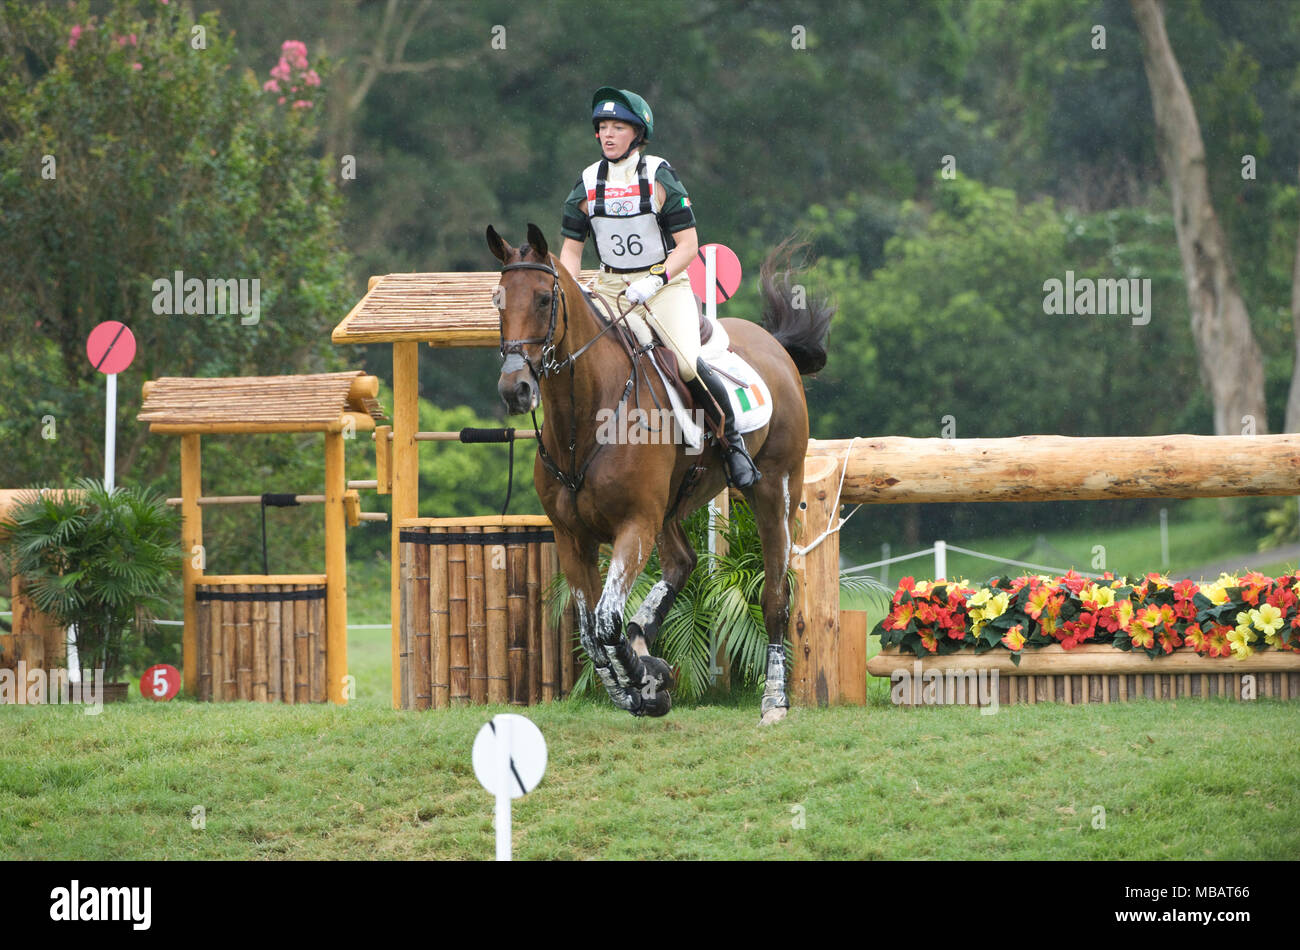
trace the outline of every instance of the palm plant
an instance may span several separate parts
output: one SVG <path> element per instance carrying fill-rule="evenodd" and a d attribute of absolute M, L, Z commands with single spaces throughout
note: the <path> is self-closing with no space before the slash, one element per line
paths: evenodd
<path fill-rule="evenodd" d="M 683 522 L 688 537 L 699 556 L 697 567 L 676 598 L 660 630 L 654 652 L 678 671 L 677 699 L 696 701 L 709 689 L 713 664 L 712 645 L 715 633 L 725 642 L 725 657 L 734 681 L 749 686 L 761 683 L 766 673 L 767 636 L 763 621 L 761 599 L 765 574 L 757 525 L 751 508 L 741 500 L 732 502 L 730 519 L 718 519 L 718 533 L 726 542 L 726 554 L 710 554 L 707 549 L 708 509 L 699 510 Z M 630 593 L 624 610 L 625 622 L 631 618 L 662 574 L 657 549 Z M 557 619 L 567 606 L 571 591 L 562 575 L 555 578 L 547 594 L 553 614 Z M 574 694 L 597 694 L 597 684 L 589 659 L 583 656 L 584 669 L 574 687 Z M 842 585 L 873 590 L 881 586 L 874 578 L 844 577 Z M 603 552 L 600 559 L 602 573 L 608 570 L 609 556 Z M 788 573 L 786 583 L 793 583 L 792 572 Z M 787 640 L 787 662 L 791 659 Z"/>
<path fill-rule="evenodd" d="M 74 490 L 37 493 L 14 509 L 5 525 L 9 533 L 12 571 L 24 577 L 26 592 L 37 609 L 50 615 L 59 625 L 76 628 L 75 642 L 81 667 L 86 670 L 101 669 L 108 682 L 120 678 L 130 645 L 153 621 L 157 610 L 165 606 L 164 590 L 180 568 L 179 513 L 168 508 L 162 497 L 150 491 L 132 488 L 107 490 L 101 481 L 80 479 Z"/>

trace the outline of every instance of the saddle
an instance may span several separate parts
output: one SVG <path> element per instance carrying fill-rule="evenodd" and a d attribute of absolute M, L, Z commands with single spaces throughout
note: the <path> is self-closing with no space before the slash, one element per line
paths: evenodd
<path fill-rule="evenodd" d="M 704 411 L 704 418 L 709 421 L 710 429 L 721 446 L 728 445 L 719 422 L 715 421 L 719 416 L 716 405 L 711 409 L 698 405 L 694 395 L 681 377 L 676 356 L 672 349 L 663 344 L 653 326 L 647 323 L 654 343 L 648 350 L 648 355 L 663 377 L 673 388 L 688 411 L 698 408 Z M 641 348 L 639 342 L 624 323 L 614 331 L 634 362 L 637 350 Z M 603 301 L 580 284 L 579 286 L 592 309 L 607 326 L 613 319 L 607 312 Z M 702 347 L 709 342 L 713 335 L 713 325 L 700 311 L 699 320 Z M 730 375 L 723 372 L 724 377 L 732 379 Z M 735 352 L 729 345 L 728 351 Z"/>

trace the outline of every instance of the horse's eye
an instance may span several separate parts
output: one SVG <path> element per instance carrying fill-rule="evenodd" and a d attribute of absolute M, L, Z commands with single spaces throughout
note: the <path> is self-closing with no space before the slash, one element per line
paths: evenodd
<path fill-rule="evenodd" d="M 539 295 L 537 299 L 539 307 L 545 308 L 550 306 L 552 297 L 551 293 L 546 292 Z"/>

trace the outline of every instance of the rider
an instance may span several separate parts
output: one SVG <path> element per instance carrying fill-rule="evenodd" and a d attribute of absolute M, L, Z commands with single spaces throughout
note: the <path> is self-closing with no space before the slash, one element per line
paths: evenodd
<path fill-rule="evenodd" d="M 608 301 L 623 293 L 676 356 L 679 374 L 701 406 L 714 418 L 709 392 L 723 412 L 723 432 L 730 446 L 727 459 L 729 482 L 745 490 L 761 477 L 737 430 L 727 386 L 700 357 L 699 313 L 686 270 L 698 251 L 696 224 L 688 193 L 666 160 L 643 152 L 653 132 L 653 116 L 648 104 L 636 93 L 605 86 L 597 90 L 592 101 L 592 120 L 603 157 L 585 169 L 564 205 L 561 232 L 565 239 L 559 261 L 577 278 L 588 233 L 593 233 L 602 269 L 594 289 Z"/>

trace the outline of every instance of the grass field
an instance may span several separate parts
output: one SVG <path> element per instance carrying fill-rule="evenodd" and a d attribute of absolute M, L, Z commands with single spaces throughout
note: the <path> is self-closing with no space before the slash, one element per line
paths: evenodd
<path fill-rule="evenodd" d="M 550 765 L 541 786 L 514 806 L 514 854 L 523 859 L 837 859 L 841 858 L 1300 859 L 1300 742 L 1300 702 L 1144 701 L 1108 706 L 1013 706 L 986 717 L 969 708 L 895 709 L 888 704 L 886 680 L 870 681 L 867 708 L 797 709 L 778 728 L 756 728 L 758 695 L 743 692 L 697 707 L 678 707 L 664 720 L 635 720 L 602 701 L 573 700 L 526 710 L 548 740 Z M 489 859 L 493 853 L 492 801 L 471 773 L 470 752 L 477 729 L 504 706 L 406 714 L 389 708 L 389 632 L 353 629 L 349 642 L 349 668 L 357 678 L 357 699 L 346 708 L 132 701 L 88 717 L 77 707 L 0 706 L 0 859 Z M 387 566 L 375 562 L 350 569 L 351 620 L 358 623 L 387 621 Z M 1189 549 L 1213 538 L 1205 528 L 1171 525 L 1171 541 Z M 984 550 L 1016 550 L 1023 537 L 976 544 Z M 1123 551 L 1129 542 L 1108 537 L 1109 551 Z M 203 808 L 204 828 L 193 828 L 195 808 Z M 1066 551 L 1072 540 L 1053 535 L 1052 543 Z M 1144 558 L 1139 537 L 1132 558 Z"/>
<path fill-rule="evenodd" d="M 779 728 L 757 729 L 757 695 L 735 695 L 717 704 L 676 709 L 664 720 L 636 720 L 602 702 L 572 701 L 527 710 L 550 746 L 546 778 L 534 793 L 515 803 L 514 844 L 517 858 L 835 859 L 839 858 L 1300 859 L 1300 767 L 1295 703 L 1141 702 L 1105 707 L 1015 706 L 984 717 L 973 709 L 888 707 L 885 681 L 872 682 L 868 708 L 797 709 Z M 360 695 L 348 708 L 130 702 L 87 717 L 78 707 L 0 707 L 0 859 L 488 859 L 493 854 L 492 803 L 471 772 L 470 753 L 475 733 L 500 706 L 408 714 L 387 708 L 386 632 L 361 630 L 350 644 Z M 203 808 L 205 828 L 192 827 L 195 806 Z"/>

